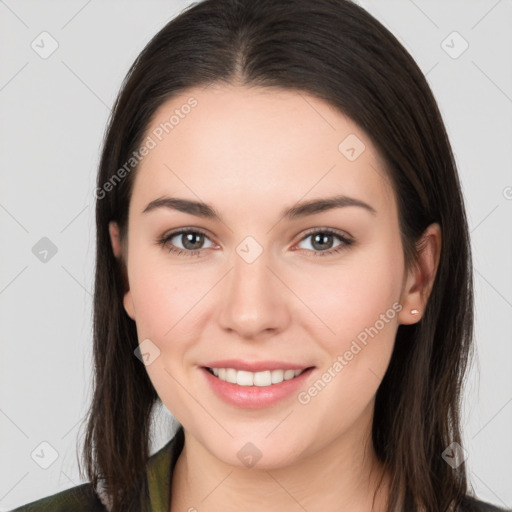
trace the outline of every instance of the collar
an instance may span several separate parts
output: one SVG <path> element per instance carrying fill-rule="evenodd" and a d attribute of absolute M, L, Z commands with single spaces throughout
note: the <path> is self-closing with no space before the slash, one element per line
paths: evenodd
<path fill-rule="evenodd" d="M 143 497 L 141 503 L 141 512 L 169 512 L 171 496 L 171 492 L 172 476 L 176 462 L 184 446 L 184 431 L 181 424 L 173 438 L 164 446 L 149 458 L 147 464 L 147 483 L 148 495 Z"/>

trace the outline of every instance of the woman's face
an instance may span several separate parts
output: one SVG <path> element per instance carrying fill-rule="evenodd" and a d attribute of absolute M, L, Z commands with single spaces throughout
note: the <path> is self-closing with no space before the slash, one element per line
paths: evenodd
<path fill-rule="evenodd" d="M 408 278 L 405 273 L 396 202 L 381 160 L 369 138 L 357 125 L 323 101 L 301 92 L 270 89 L 221 86 L 189 90 L 159 107 L 146 133 L 146 150 L 136 173 L 130 206 L 126 257 L 129 289 L 123 300 L 126 311 L 135 321 L 147 372 L 162 402 L 193 437 L 215 457 L 231 465 L 250 465 L 249 459 L 267 468 L 283 466 L 344 441 L 354 443 L 363 434 L 369 435 L 375 393 L 387 369 L 399 323 L 412 323 Z M 263 363 L 255 374 L 221 370 L 221 378 L 238 379 L 241 385 L 220 380 L 205 369 L 218 361 L 219 367 L 243 368 L 243 363 Z M 278 381 L 289 374 L 278 370 L 313 368 L 292 380 Z M 334 198 L 346 198 L 330 208 L 303 205 Z M 184 201 L 176 208 L 169 202 L 150 203 L 166 198 Z M 260 385 L 244 386 L 245 379 L 255 379 Z M 188 235 L 175 233 L 184 228 L 191 231 Z"/>

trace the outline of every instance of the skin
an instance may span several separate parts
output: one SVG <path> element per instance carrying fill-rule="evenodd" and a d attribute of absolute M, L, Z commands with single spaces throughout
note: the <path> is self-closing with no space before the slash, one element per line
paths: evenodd
<path fill-rule="evenodd" d="M 192 96 L 199 104 L 143 159 L 136 174 L 129 212 L 128 239 L 121 241 L 116 223 L 109 224 L 113 251 L 127 263 L 129 286 L 123 300 L 126 313 L 135 321 L 140 342 L 148 337 L 161 353 L 146 369 L 160 399 L 185 428 L 185 445 L 173 475 L 171 510 L 231 511 L 246 510 L 332 510 L 371 511 L 373 493 L 381 474 L 384 478 L 374 509 L 383 511 L 390 477 L 376 459 L 370 437 L 375 395 L 389 363 L 398 326 L 420 321 L 437 271 L 441 244 L 440 226 L 433 224 L 424 232 L 424 247 L 418 255 L 418 267 L 405 271 L 394 191 L 386 177 L 383 161 L 365 131 L 323 100 L 295 91 L 221 85 L 189 90 L 161 105 L 145 133 L 149 134 Z M 359 333 L 374 324 L 395 302 L 403 307 L 308 404 L 300 404 L 295 393 L 270 408 L 256 409 L 239 408 L 221 401 L 208 386 L 199 366 L 214 359 L 237 357 L 247 360 L 276 359 L 316 367 L 301 390 L 307 390 L 351 345 Z M 357 206 L 337 208 L 294 220 L 282 219 L 280 212 L 302 200 L 330 197 L 339 193 L 365 201 L 377 211 L 375 215 Z M 148 203 L 164 195 L 208 202 L 222 215 L 223 223 L 164 208 L 142 213 Z M 160 237 L 181 228 L 201 228 L 207 234 L 199 256 L 175 255 L 157 242 Z M 335 236 L 315 248 L 311 228 L 333 228 L 355 240 L 340 252 L 324 256 L 315 255 L 344 243 Z M 250 234 L 264 251 L 250 264 L 237 254 L 236 247 Z M 352 162 L 337 147 L 350 134 L 355 134 L 365 145 L 364 151 Z M 236 454 L 249 441 L 263 454 L 253 468 L 245 467 Z M 176 235 L 171 242 L 186 252 L 186 237 Z"/>

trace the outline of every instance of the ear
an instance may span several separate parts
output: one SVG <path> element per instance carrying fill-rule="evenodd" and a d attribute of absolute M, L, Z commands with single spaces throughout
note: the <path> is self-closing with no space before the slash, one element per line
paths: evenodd
<path fill-rule="evenodd" d="M 135 320 L 135 314 L 133 302 L 131 293 L 131 289 L 124 293 L 123 302 L 124 308 L 129 317 L 133 320 Z"/>
<path fill-rule="evenodd" d="M 119 229 L 118 225 L 114 220 L 109 223 L 109 231 L 111 243 L 114 255 L 118 259 L 121 255 L 121 243 Z"/>
<path fill-rule="evenodd" d="M 434 282 L 440 258 L 442 242 L 440 225 L 437 223 L 432 223 L 424 232 L 417 244 L 418 251 L 417 256 L 417 264 L 413 266 L 408 273 L 403 289 L 401 299 L 402 309 L 398 316 L 399 324 L 413 324 L 420 320 L 425 310 Z M 413 315 L 410 311 L 416 309 L 420 314 Z"/>
<path fill-rule="evenodd" d="M 109 222 L 109 231 L 111 244 L 114 255 L 120 262 L 123 265 L 125 265 L 126 258 L 123 258 L 122 250 L 122 246 L 118 224 L 114 221 Z M 127 314 L 135 321 L 135 314 L 134 309 L 133 302 L 126 273 L 125 271 L 128 290 L 125 293 L 123 299 L 123 305 Z"/>

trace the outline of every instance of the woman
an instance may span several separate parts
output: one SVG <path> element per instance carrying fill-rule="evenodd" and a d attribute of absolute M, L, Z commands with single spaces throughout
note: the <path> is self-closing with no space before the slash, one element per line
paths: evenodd
<path fill-rule="evenodd" d="M 473 308 L 470 244 L 462 194 L 451 149 L 436 102 L 419 68 L 393 35 L 363 9 L 345 0 L 205 0 L 185 10 L 156 35 L 133 64 L 119 94 L 107 132 L 97 182 L 97 259 L 94 304 L 95 389 L 83 448 L 88 482 L 16 510 L 97 510 L 123 511 L 233 510 L 470 511 L 498 509 L 469 495 L 459 419 L 461 388 L 472 346 Z M 179 430 L 166 446 L 149 458 L 149 427 L 154 406 L 161 401 L 179 422 Z"/>

